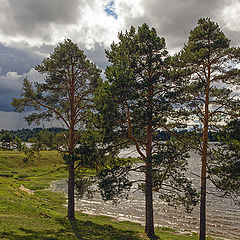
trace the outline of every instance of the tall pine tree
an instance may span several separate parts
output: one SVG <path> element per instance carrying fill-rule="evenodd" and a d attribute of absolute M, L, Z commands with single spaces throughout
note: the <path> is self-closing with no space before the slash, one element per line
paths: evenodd
<path fill-rule="evenodd" d="M 68 182 L 68 219 L 75 219 L 74 194 L 75 172 L 77 157 L 76 146 L 81 136 L 81 132 L 88 118 L 88 111 L 94 107 L 93 100 L 93 94 L 98 81 L 100 77 L 100 70 L 86 58 L 85 54 L 69 38 L 62 43 L 59 43 L 52 54 L 36 67 L 37 71 L 45 75 L 45 82 L 41 83 L 32 83 L 27 79 L 24 80 L 23 87 L 23 91 L 19 99 L 14 98 L 12 104 L 17 112 L 21 112 L 29 108 L 35 111 L 30 113 L 25 119 L 29 124 L 35 122 L 54 119 L 59 122 L 68 130 L 65 134 L 65 147 L 58 149 L 64 153 L 67 164 L 69 173 Z"/>
<path fill-rule="evenodd" d="M 145 231 L 149 238 L 154 238 L 153 205 L 153 189 L 160 191 L 160 195 L 164 198 L 166 192 L 170 193 L 165 199 L 175 199 L 176 202 L 188 198 L 189 201 L 185 201 L 186 205 L 196 204 L 195 192 L 191 187 L 191 182 L 186 179 L 183 173 L 186 167 L 186 163 L 183 148 L 170 143 L 165 145 L 160 142 L 156 136 L 161 124 L 165 122 L 172 109 L 170 98 L 173 88 L 178 83 L 170 81 L 169 68 L 169 58 L 164 39 L 158 36 L 154 28 L 150 29 L 147 24 L 144 24 L 136 31 L 134 27 L 124 33 L 119 34 L 119 43 L 112 43 L 110 51 L 106 51 L 107 58 L 111 64 L 106 70 L 106 76 L 110 83 L 111 101 L 111 105 L 114 106 L 114 115 L 109 116 L 109 120 L 116 126 L 117 130 L 121 133 L 123 138 L 128 139 L 135 147 L 144 165 L 136 168 L 145 174 L 144 185 L 141 186 L 145 193 L 145 216 L 146 220 Z M 122 173 L 125 176 L 126 171 L 130 171 L 127 165 L 125 169 Z M 115 171 L 121 167 L 119 162 L 116 168 L 111 169 Z M 182 190 L 184 197 L 175 190 Z M 111 181 L 115 180 L 111 178 L 113 172 L 107 180 Z M 128 185 L 128 183 L 122 177 L 121 181 Z M 175 153 L 182 152 L 179 155 Z"/>
<path fill-rule="evenodd" d="M 185 108 L 185 115 L 188 115 L 188 121 L 198 122 L 198 130 L 202 135 L 201 141 L 194 139 L 195 142 L 192 142 L 192 147 L 200 152 L 202 165 L 201 170 L 201 187 L 200 210 L 200 239 L 205 240 L 206 232 L 206 191 L 207 167 L 210 156 L 208 153 L 209 144 L 208 143 L 208 134 L 210 129 L 218 131 L 222 124 L 232 117 L 236 116 L 239 109 L 238 101 L 232 90 L 234 85 L 239 84 L 239 70 L 235 67 L 239 60 L 239 49 L 230 46 L 230 41 L 219 28 L 218 24 L 212 21 L 208 18 L 202 18 L 198 20 L 198 25 L 191 31 L 187 43 L 177 57 L 179 66 L 181 66 L 181 73 L 185 74 L 184 83 L 182 90 L 184 97 L 179 97 L 180 102 Z"/>

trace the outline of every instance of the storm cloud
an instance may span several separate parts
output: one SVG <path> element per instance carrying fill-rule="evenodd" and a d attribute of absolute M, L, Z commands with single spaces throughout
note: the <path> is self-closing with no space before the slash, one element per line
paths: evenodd
<path fill-rule="evenodd" d="M 0 41 L 6 45 L 14 44 L 27 44 L 31 46 L 54 45 L 65 38 L 71 38 L 76 42 L 83 43 L 86 48 L 94 48 L 94 44 L 100 44 L 104 46 L 109 46 L 111 42 L 117 38 L 117 33 L 130 27 L 131 25 L 138 26 L 145 22 L 154 27 L 158 30 L 159 34 L 166 38 L 168 42 L 169 48 L 180 48 L 185 41 L 190 30 L 195 26 L 197 19 L 204 17 L 209 17 L 218 22 L 224 30 L 228 32 L 233 39 L 233 42 L 237 44 L 237 38 L 240 28 L 238 23 L 240 19 L 240 0 L 234 0 L 165 0 L 161 1 L 157 0 L 134 0 L 130 1 L 124 0 L 87 0 L 50 0 L 2 0 L 0 8 Z M 107 6 L 111 6 L 110 10 L 111 14 L 106 11 Z"/>
<path fill-rule="evenodd" d="M 219 23 L 220 27 L 226 35 L 232 40 L 232 44 L 240 46 L 240 0 L 133 0 L 50 0 L 1 0 L 0 11 L 0 108 L 1 114 L 0 129 L 4 127 L 2 116 L 8 112 L 7 117 L 11 115 L 15 118 L 17 113 L 10 112 L 13 110 L 10 103 L 12 98 L 20 95 L 23 78 L 27 76 L 34 80 L 42 80 L 33 68 L 42 62 L 43 58 L 48 57 L 58 43 L 67 38 L 72 39 L 85 52 L 89 59 L 97 64 L 103 71 L 108 63 L 104 52 L 110 45 L 113 41 L 117 41 L 117 36 L 118 32 L 128 30 L 131 25 L 137 27 L 146 22 L 150 26 L 155 28 L 160 36 L 166 39 L 168 50 L 172 53 L 178 52 L 187 41 L 189 33 L 196 25 L 198 19 L 202 17 L 209 17 L 213 20 Z M 16 127 L 14 122 L 12 122 L 12 128 Z M 10 123 L 7 128 L 11 128 Z"/>
<path fill-rule="evenodd" d="M 1 84 L 0 93 L 0 111 L 4 111 L 9 112 L 13 111 L 13 109 L 11 105 L 12 99 L 14 97 L 18 97 L 20 96 L 23 82 L 23 79 L 27 78 L 29 80 L 33 82 L 43 82 L 44 80 L 44 75 L 41 74 L 36 71 L 34 68 L 30 69 L 28 73 L 19 74 L 16 72 L 9 72 L 5 74 L 1 74 L 0 77 L 0 86 Z"/>
<path fill-rule="evenodd" d="M 0 45 L 0 65 L 1 71 L 4 75 L 5 74 L 9 72 L 16 72 L 20 74 L 22 74 L 28 72 L 32 67 L 41 63 L 43 57 L 44 56 L 39 54 L 35 53 L 33 49 L 7 47 L 1 44 Z"/>
<path fill-rule="evenodd" d="M 67 25 L 76 23 L 78 17 L 78 12 L 80 1 L 74 0 L 67 0 L 69 1 L 61 0 L 40 0 L 42 1 L 34 0 L 3 0 L 0 22 L 1 26 L 1 34 L 6 36 L 9 35 L 13 37 L 26 37 L 38 39 L 48 42 L 51 41 L 51 32 L 48 31 L 52 28 L 51 24 Z"/>
<path fill-rule="evenodd" d="M 158 34 L 166 39 L 168 48 L 173 52 L 179 50 L 187 40 L 189 33 L 196 25 L 198 19 L 200 18 L 209 17 L 218 23 L 223 31 L 231 39 L 233 44 L 240 45 L 239 37 L 240 33 L 239 21 L 240 21 L 240 0 L 183 0 L 166 0 L 162 1 L 154 0 L 142 0 L 142 7 L 144 10 L 144 14 L 136 18 L 127 17 L 128 28 L 132 25 L 137 26 L 140 24 L 145 22 L 152 26 L 158 30 Z"/>

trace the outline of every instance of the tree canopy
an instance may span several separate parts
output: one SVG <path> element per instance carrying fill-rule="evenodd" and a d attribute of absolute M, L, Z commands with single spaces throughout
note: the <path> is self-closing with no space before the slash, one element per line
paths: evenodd
<path fill-rule="evenodd" d="M 187 121 L 194 121 L 199 123 L 195 127 L 197 134 L 201 133 L 202 138 L 196 141 L 196 137 L 192 136 L 193 138 L 186 141 L 191 144 L 192 148 L 198 151 L 202 159 L 201 182 L 200 226 L 200 239 L 204 240 L 206 233 L 206 191 L 207 169 L 211 162 L 210 160 L 211 156 L 208 150 L 208 137 L 210 128 L 216 132 L 230 119 L 239 116 L 239 100 L 233 91 L 233 86 L 239 84 L 240 71 L 236 66 L 239 61 L 239 48 L 230 47 L 230 41 L 219 28 L 218 24 L 212 21 L 208 18 L 200 18 L 198 22 L 197 26 L 191 31 L 187 42 L 180 53 L 176 57 L 176 64 L 179 66 L 183 81 L 182 93 L 179 102 L 184 110 L 184 116 L 188 116 Z"/>
<path fill-rule="evenodd" d="M 45 76 L 45 80 L 42 84 L 38 82 L 32 83 L 26 78 L 23 83 L 23 90 L 20 98 L 14 98 L 12 104 L 17 112 L 21 112 L 29 108 L 34 111 L 29 113 L 25 118 L 28 124 L 45 120 L 54 120 L 60 122 L 65 129 L 67 130 L 63 136 L 65 140 L 65 147 L 57 149 L 65 154 L 64 157 L 68 165 L 69 176 L 68 183 L 68 215 L 69 219 L 74 219 L 74 175 L 75 169 L 74 165 L 76 160 L 76 146 L 81 136 L 81 132 L 87 120 L 89 111 L 94 108 L 93 99 L 94 90 L 98 83 L 100 76 L 100 71 L 95 64 L 89 61 L 83 52 L 78 48 L 77 44 L 73 43 L 70 39 L 66 39 L 63 43 L 59 43 L 50 56 L 43 60 L 42 64 L 36 66 L 36 70 Z"/>
<path fill-rule="evenodd" d="M 150 238 L 154 236 L 153 211 L 153 200 L 152 193 L 153 189 L 159 191 L 159 195 L 163 199 L 177 203 L 183 202 L 189 210 L 191 204 L 196 205 L 196 191 L 192 188 L 191 183 L 184 175 L 187 166 L 186 157 L 186 150 L 183 145 L 177 144 L 173 139 L 165 144 L 161 143 L 157 138 L 158 130 L 171 113 L 173 103 L 171 102 L 174 98 L 173 89 L 178 83 L 178 79 L 170 77 L 170 61 L 164 38 L 160 38 L 154 28 L 150 28 L 147 24 L 143 24 L 137 30 L 133 27 L 124 33 L 119 33 L 119 43 L 113 43 L 110 50 L 105 52 L 110 64 L 107 68 L 105 73 L 109 83 L 109 96 L 111 96 L 111 109 L 114 110 L 107 113 L 112 113 L 110 118 L 111 123 L 115 128 L 120 142 L 126 141 L 130 144 L 134 145 L 144 164 L 137 167 L 137 170 L 144 173 L 144 184 L 139 184 L 139 188 L 145 192 L 146 212 L 146 222 L 145 231 Z M 127 161 L 125 164 L 114 164 L 109 169 L 109 174 L 103 173 L 105 180 L 113 184 L 102 184 L 107 187 L 105 196 L 111 196 L 110 191 L 120 194 L 123 188 L 109 189 L 125 185 L 129 189 L 130 180 L 126 181 L 127 173 L 133 170 Z M 113 174 L 119 176 L 119 179 L 110 179 Z M 108 100 L 104 103 L 108 106 Z M 115 173 L 119 170 L 119 174 Z"/>

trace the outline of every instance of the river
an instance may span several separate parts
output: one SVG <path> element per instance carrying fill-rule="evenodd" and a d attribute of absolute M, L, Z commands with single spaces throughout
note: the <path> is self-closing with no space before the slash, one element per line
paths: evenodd
<path fill-rule="evenodd" d="M 136 191 L 138 185 L 133 185 L 127 200 L 122 200 L 119 204 L 115 205 L 111 202 L 104 202 L 99 194 L 96 194 L 92 200 L 84 198 L 76 202 L 76 208 L 87 214 L 105 215 L 117 218 L 119 220 L 128 220 L 144 224 L 145 217 L 144 212 L 145 204 L 144 199 L 144 195 L 141 191 Z M 240 239 L 240 206 L 236 206 L 230 199 L 220 198 L 211 194 L 207 194 L 207 233 L 210 235 L 227 239 Z M 154 221 L 157 226 L 166 226 L 175 228 L 182 232 L 199 232 L 199 206 L 196 206 L 192 213 L 186 213 L 183 207 L 176 208 L 169 206 L 158 198 L 156 193 L 154 193 Z M 195 186 L 199 188 L 200 181 L 196 175 L 200 175 L 200 156 L 193 152 L 190 152 L 189 169 L 190 174 L 189 176 L 192 180 Z M 52 182 L 51 190 L 56 191 L 62 191 L 67 192 L 67 185 L 66 180 Z M 137 157 L 137 155 L 133 148 L 122 150 L 119 156 L 124 157 L 129 156 Z M 207 188 L 209 192 L 215 191 L 213 187 L 209 182 Z M 135 179 L 139 179 L 139 173 L 132 176 Z"/>

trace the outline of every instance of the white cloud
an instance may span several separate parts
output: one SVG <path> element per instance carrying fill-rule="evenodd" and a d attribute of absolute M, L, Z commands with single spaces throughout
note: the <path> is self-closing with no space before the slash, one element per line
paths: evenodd
<path fill-rule="evenodd" d="M 18 75 L 18 73 L 14 72 L 8 72 L 7 74 L 3 75 L 0 76 L 1 93 L 3 91 L 19 91 L 20 87 L 21 89 L 22 79 L 22 75 Z"/>
<path fill-rule="evenodd" d="M 1 85 L 0 92 L 0 111 L 4 111 L 9 112 L 13 111 L 13 109 L 11 105 L 12 99 L 14 97 L 19 97 L 21 93 L 22 86 L 24 78 L 28 78 L 30 81 L 35 82 L 43 82 L 44 80 L 44 75 L 41 74 L 36 71 L 34 68 L 30 69 L 28 73 L 25 73 L 21 75 L 16 72 L 9 72 L 0 76 L 0 87 Z"/>
<path fill-rule="evenodd" d="M 75 41 L 84 44 L 85 48 L 89 49 L 94 48 L 96 43 L 102 45 L 106 47 L 110 45 L 113 41 L 117 41 L 117 36 L 120 31 L 125 29 L 127 25 L 126 18 L 134 18 L 139 16 L 143 14 L 143 9 L 141 6 L 141 0 L 125 1 L 127 0 L 119 0 L 115 2 L 115 11 L 118 17 L 117 19 L 107 14 L 104 9 L 109 0 L 101 1 L 94 0 L 92 3 L 81 8 L 81 16 L 77 24 L 73 25 L 69 27 L 67 35 Z"/>
<path fill-rule="evenodd" d="M 222 8 L 221 14 L 223 19 L 224 25 L 228 30 L 233 31 L 240 31 L 240 23 L 239 25 L 240 19 L 240 1 L 238 0 L 232 0 L 227 2 L 229 2 L 229 5 L 225 6 L 223 10 Z"/>
<path fill-rule="evenodd" d="M 6 92 L 19 92 L 21 89 L 24 77 L 25 78 L 26 78 L 33 82 L 43 82 L 44 80 L 44 75 L 43 75 L 39 73 L 33 68 L 31 69 L 30 69 L 28 73 L 23 73 L 25 74 L 20 75 L 16 72 L 9 72 L 5 74 L 0 76 L 1 93 Z"/>
<path fill-rule="evenodd" d="M 126 0 L 118 0 L 120 1 L 116 1 L 116 11 L 117 15 L 123 19 L 128 18 L 136 18 L 140 17 L 144 15 L 144 9 L 143 2 L 145 1 L 139 0 L 130 0 L 132 1 Z"/>
<path fill-rule="evenodd" d="M 49 44 L 54 45 L 66 38 L 71 38 L 74 42 L 83 43 L 87 49 L 93 48 L 96 42 L 105 46 L 109 46 L 112 41 L 117 39 L 117 33 L 126 27 L 125 18 L 134 18 L 143 14 L 143 9 L 141 6 L 141 0 L 134 0 L 130 1 L 122 0 L 115 1 L 115 8 L 118 18 L 116 19 L 105 12 L 104 7 L 108 4 L 109 0 L 93 0 L 89 1 L 79 0 L 71 0 L 74 4 L 71 13 L 66 12 L 67 17 L 58 16 L 63 12 L 65 7 L 72 4 L 62 0 L 59 2 L 55 0 L 53 2 L 33 0 L 24 0 L 20 2 L 13 0 L 4 0 L 4 3 L 0 12 L 0 24 L 1 28 L 0 33 L 0 41 L 6 45 L 10 45 L 35 46 L 39 47 L 44 44 Z M 71 19 L 70 15 L 75 15 Z"/>
<path fill-rule="evenodd" d="M 22 76 L 23 79 L 26 78 L 30 81 L 33 82 L 37 82 L 41 83 L 44 82 L 45 78 L 45 75 L 43 74 L 41 74 L 38 72 L 33 68 L 31 69 L 30 69 L 28 73 L 24 73 Z"/>

